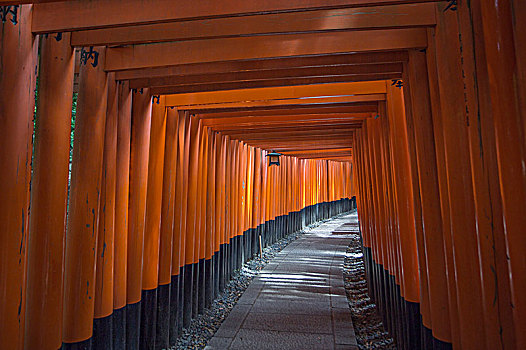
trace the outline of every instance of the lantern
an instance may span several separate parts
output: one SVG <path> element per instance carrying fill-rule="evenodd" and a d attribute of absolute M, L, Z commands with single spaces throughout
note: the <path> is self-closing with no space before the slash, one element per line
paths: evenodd
<path fill-rule="evenodd" d="M 269 162 L 268 164 L 269 166 L 274 165 L 280 166 L 280 156 L 283 155 L 274 151 L 272 151 L 266 155 L 268 158 Z"/>

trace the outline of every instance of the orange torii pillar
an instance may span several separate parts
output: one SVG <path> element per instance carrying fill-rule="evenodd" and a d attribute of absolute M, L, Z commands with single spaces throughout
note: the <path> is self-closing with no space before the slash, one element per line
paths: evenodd
<path fill-rule="evenodd" d="M 177 332 L 177 311 L 178 287 L 178 278 L 172 278 L 172 267 L 173 254 L 179 255 L 179 241 L 175 246 L 174 239 L 180 240 L 180 236 L 175 237 L 175 226 L 179 223 L 175 221 L 176 193 L 176 172 L 177 168 L 179 112 L 173 108 L 164 108 L 166 112 L 166 127 L 163 168 L 162 191 L 162 197 L 160 217 L 159 267 L 157 297 L 157 326 L 155 340 L 155 344 L 156 348 L 168 348 L 170 345 L 170 332 Z M 172 283 L 177 284 L 174 291 L 174 297 L 171 296 Z M 171 327 L 170 320 L 173 316 L 173 328 Z M 179 276 L 178 265 L 175 276 Z M 174 247 L 177 252 L 174 252 Z"/>
<path fill-rule="evenodd" d="M 417 166 L 419 174 L 419 183 L 422 212 L 423 235 L 427 262 L 427 276 L 429 288 L 430 310 L 430 317 L 432 329 L 425 329 L 425 340 L 436 349 L 449 348 L 451 341 L 451 332 L 449 324 L 449 312 L 447 286 L 446 265 L 442 231 L 442 223 L 440 203 L 440 193 L 438 183 L 438 173 L 436 160 L 431 106 L 426 58 L 424 53 L 416 51 L 410 51 L 409 56 L 408 70 L 409 82 L 405 82 L 404 92 L 411 95 L 415 145 L 417 158 Z"/>
<path fill-rule="evenodd" d="M 224 268 L 223 281 L 225 287 L 230 277 L 231 269 L 231 261 L 230 257 L 232 249 L 231 238 L 233 227 L 232 213 L 233 209 L 232 203 L 233 191 L 232 192 L 233 184 L 233 159 L 232 146 L 233 142 L 228 135 L 225 138 L 225 168 L 224 172 L 225 180 L 225 220 L 225 224 L 224 243 L 225 251 L 223 259 Z"/>
<path fill-rule="evenodd" d="M 261 161 L 262 151 L 258 148 L 254 148 L 254 185 L 252 222 L 253 233 L 252 237 L 251 254 L 253 258 L 259 254 L 259 237 L 261 233 L 261 208 L 262 204 L 261 185 L 262 185 L 261 178 Z"/>
<path fill-rule="evenodd" d="M 486 332 L 489 347 L 494 349 L 505 348 L 514 348 L 515 339 L 511 304 L 510 279 L 503 220 L 502 199 L 499 183 L 497 149 L 495 138 L 495 117 L 492 112 L 492 101 L 490 96 L 489 77 L 485 47 L 480 44 L 485 39 L 475 33 L 481 33 L 484 24 L 481 11 L 481 2 L 471 4 L 460 3 L 458 9 L 459 34 L 462 39 L 462 57 L 464 85 L 466 97 L 465 102 L 470 122 L 468 128 L 471 165 L 479 248 L 479 259 L 485 263 L 481 263 L 482 290 Z M 428 61 L 435 59 L 434 51 L 428 50 Z M 508 20 L 511 27 L 511 18 L 510 14 L 503 16 Z M 428 29 L 428 36 L 432 33 Z M 437 81 L 436 74 L 433 80 Z"/>
<path fill-rule="evenodd" d="M 141 305 L 141 324 L 140 348 L 150 349 L 154 347 L 157 324 L 157 292 L 159 268 L 159 253 L 162 199 L 165 140 L 166 132 L 166 110 L 163 96 L 152 96 L 151 122 L 149 150 L 146 207 L 146 213 L 144 233 L 143 271 Z"/>
<path fill-rule="evenodd" d="M 91 343 L 94 313 L 95 289 L 95 277 L 101 184 L 101 179 L 105 138 L 105 131 L 107 100 L 107 76 L 102 67 L 106 50 L 102 47 L 97 47 L 92 50 L 91 59 L 82 63 L 80 68 L 79 91 L 75 133 L 74 138 L 69 205 L 66 240 L 64 283 L 63 348 L 75 348 Z"/>
<path fill-rule="evenodd" d="M 174 242 L 172 260 L 172 276 L 171 299 L 172 304 L 177 306 L 177 310 L 171 309 L 170 326 L 170 343 L 174 345 L 176 337 L 182 332 L 183 326 L 183 315 L 185 300 L 185 275 L 186 243 L 187 213 L 188 179 L 189 154 L 190 116 L 188 112 L 179 111 L 178 142 L 178 152 L 176 174 L 176 204 L 174 216 Z M 176 313 L 177 317 L 171 317 Z M 177 297 L 177 301 L 173 298 Z"/>
<path fill-rule="evenodd" d="M 237 236 L 239 225 L 239 188 L 240 170 L 239 172 L 240 156 L 240 142 L 235 139 L 232 143 L 233 151 L 232 158 L 232 176 L 231 189 L 232 193 L 231 200 L 231 204 L 232 208 L 231 213 L 231 232 L 230 243 L 231 247 L 229 260 L 230 264 L 229 279 L 237 268 L 237 252 L 239 248 L 238 245 Z"/>
<path fill-rule="evenodd" d="M 35 135 L 35 148 L 31 197 L 31 215 L 29 225 L 30 237 L 28 243 L 25 325 L 24 348 L 31 349 L 40 347 L 47 348 L 59 348 L 62 344 L 62 288 L 66 209 L 68 185 L 68 170 L 71 124 L 71 109 L 73 89 L 74 56 L 69 41 L 70 34 L 65 34 L 60 40 L 52 36 L 40 38 L 40 61 L 39 86 Z"/>
<path fill-rule="evenodd" d="M 523 167 L 526 162 L 526 109 L 525 52 L 523 32 L 526 9 L 523 2 L 515 0 L 508 0 L 481 4 L 482 17 L 480 21 L 483 27 L 489 84 L 489 92 L 493 109 L 495 138 L 497 153 L 505 237 L 509 270 L 512 307 L 512 311 L 517 348 L 526 348 L 526 279 L 525 275 L 526 267 L 525 251 L 526 247 L 526 238 L 524 234 L 524 221 L 526 214 L 526 174 Z"/>
<path fill-rule="evenodd" d="M 230 247 L 229 241 L 231 229 L 231 222 L 230 218 L 231 206 L 230 200 L 231 196 L 231 179 L 230 175 L 231 165 L 231 142 L 229 136 L 225 136 L 223 142 L 223 151 L 222 149 L 223 157 L 223 167 L 222 174 L 224 189 L 222 192 L 223 209 L 222 214 L 224 218 L 222 241 L 223 250 L 221 255 L 222 277 L 220 281 L 220 289 L 224 289 L 228 281 L 229 273 L 229 260 Z"/>
<path fill-rule="evenodd" d="M 224 270 L 223 269 L 224 243 L 223 239 L 225 228 L 224 199 L 224 190 L 225 186 L 224 179 L 224 166 L 225 162 L 224 157 L 224 149 L 225 139 L 217 132 L 215 136 L 216 152 L 215 193 L 215 215 L 214 219 L 215 223 L 214 252 L 215 261 L 214 270 L 215 275 L 214 284 L 214 292 L 216 297 L 223 288 L 222 282 Z"/>
<path fill-rule="evenodd" d="M 201 314 L 204 312 L 205 300 L 205 289 L 206 263 L 205 252 L 206 248 L 205 244 L 206 217 L 207 210 L 206 205 L 206 197 L 207 183 L 206 178 L 208 166 L 208 142 L 209 140 L 207 127 L 202 126 L 201 133 L 201 137 L 199 147 L 199 155 L 200 153 L 198 172 L 199 176 L 198 188 L 197 233 L 198 267 L 197 291 L 196 296 L 197 314 Z"/>
<path fill-rule="evenodd" d="M 27 278 L 25 321 L 25 336 L 24 345 L 25 349 L 46 348 L 60 348 L 62 344 L 63 276 L 63 267 L 68 181 L 73 85 L 74 61 L 73 50 L 69 44 L 70 33 L 65 33 L 60 41 L 53 36 L 40 38 L 40 61 L 39 84 L 35 137 L 35 148 L 31 197 L 31 214 L 29 227 L 30 237 L 28 243 Z"/>
<path fill-rule="evenodd" d="M 28 228 L 29 192 L 31 169 L 34 97 L 37 63 L 37 43 L 31 32 L 31 5 L 26 5 L 7 6 L 6 20 L 0 23 L 0 107 L 0 164 L 2 171 L 0 175 L 0 192 L 2 196 L 0 203 L 0 218 L 2 225 L 0 232 L 0 245 L 2 252 L 0 256 L 0 322 L 2 329 L 0 336 L 0 348 L 13 349 L 20 349 L 23 345 L 25 306 L 25 281 L 26 245 Z"/>
<path fill-rule="evenodd" d="M 114 255 L 113 288 L 113 345 L 114 349 L 122 349 L 122 344 L 126 344 L 126 326 L 127 268 L 128 222 L 129 184 L 130 162 L 131 122 L 132 94 L 128 82 L 118 82 L 118 110 L 117 133 L 116 176 L 115 201 Z"/>
<path fill-rule="evenodd" d="M 113 311 L 114 251 L 115 207 L 116 174 L 118 104 L 118 89 L 114 77 L 114 73 L 108 73 L 108 91 L 106 117 L 104 149 L 102 170 L 99 217 L 96 262 L 95 301 L 93 343 L 94 348 L 106 348 L 111 349 L 113 338 L 113 321 L 111 316 Z"/>
<path fill-rule="evenodd" d="M 423 228 L 422 203 L 419 193 L 420 189 L 419 184 L 419 175 L 417 164 L 418 164 L 414 131 L 412 100 L 411 92 L 405 93 L 404 87 L 400 87 L 404 93 L 404 110 L 406 123 L 408 146 L 410 165 L 413 201 L 414 219 L 414 224 L 416 232 L 417 254 L 419 262 L 420 286 L 420 305 L 408 304 L 411 311 L 409 315 L 414 315 L 414 313 L 420 312 L 421 320 L 411 320 L 411 323 L 417 325 L 419 332 L 426 331 L 421 329 L 422 325 L 429 329 L 431 328 L 431 316 L 430 304 L 427 260 L 425 254 L 425 244 Z M 405 68 L 403 74 L 404 81 L 409 85 L 409 70 L 405 64 Z M 418 341 L 423 340 L 418 337 Z M 411 328 L 416 331 L 416 328 Z"/>
<path fill-rule="evenodd" d="M 461 44 L 458 40 L 458 24 L 457 15 L 453 13 L 444 13 L 437 4 L 437 24 L 435 38 L 436 46 L 437 72 L 441 111 L 443 115 L 441 119 L 443 136 L 448 190 L 449 194 L 450 237 L 445 237 L 446 249 L 451 249 L 454 258 L 455 276 L 454 284 L 456 288 L 458 311 L 460 342 L 461 348 L 486 347 L 487 336 L 484 327 L 479 326 L 480 321 L 484 321 L 484 312 L 482 300 L 482 289 L 481 272 L 477 242 L 477 234 L 468 133 L 466 122 L 467 121 L 464 93 L 464 82 L 458 78 L 462 76 L 461 56 Z"/>
<path fill-rule="evenodd" d="M 217 272 L 215 270 L 217 255 L 215 249 L 215 237 L 216 233 L 215 224 L 216 183 L 216 133 L 209 128 L 208 131 L 208 161 L 207 172 L 205 176 L 206 184 L 205 194 L 206 204 L 206 211 L 205 246 L 205 308 L 209 308 L 215 298 L 215 280 L 217 276 Z"/>
<path fill-rule="evenodd" d="M 416 234 L 414 223 L 413 192 L 412 188 L 407 129 L 403 105 L 403 95 L 401 89 L 395 87 L 387 86 L 387 110 L 389 122 L 389 140 L 391 152 L 394 195 L 398 228 L 398 234 L 400 261 L 403 277 L 400 283 L 400 293 L 404 301 L 404 307 L 408 310 L 414 309 L 420 300 L 418 262 L 417 257 Z M 406 326 L 409 322 L 408 317 L 401 317 L 405 320 L 403 327 L 404 336 L 400 340 L 409 347 L 416 347 L 416 341 L 418 336 L 415 331 L 413 325 L 409 324 L 409 331 L 406 331 Z"/>
<path fill-rule="evenodd" d="M 150 136 L 152 100 L 148 89 L 134 91 L 132 95 L 132 117 L 130 161 L 130 175 L 128 221 L 127 281 L 126 339 L 126 346 L 131 349 L 138 349 L 140 341 L 141 300 L 143 271 L 143 255 L 146 209 L 148 174 L 148 167 Z"/>
<path fill-rule="evenodd" d="M 194 117 L 190 117 L 190 123 L 188 139 L 188 172 L 187 179 L 188 193 L 187 197 L 182 200 L 187 200 L 187 216 L 186 229 L 185 252 L 184 279 L 184 302 L 183 325 L 186 328 L 190 323 L 193 315 L 194 293 L 194 285 L 197 279 L 197 265 L 198 259 L 196 246 L 197 242 L 196 237 L 197 232 L 196 227 L 196 216 L 198 197 L 198 171 L 200 128 L 199 121 Z"/>
<path fill-rule="evenodd" d="M 172 279 L 170 291 L 171 308 L 170 311 L 170 343 L 174 344 L 178 335 L 182 332 L 183 326 L 184 284 L 184 270 L 186 235 L 186 219 L 187 203 L 186 199 L 188 188 L 185 184 L 188 174 L 188 148 L 186 145 L 187 135 L 189 131 L 189 112 L 178 111 L 178 126 L 177 135 L 178 149 L 175 179 L 175 200 L 174 217 L 173 238 L 172 271 Z"/>

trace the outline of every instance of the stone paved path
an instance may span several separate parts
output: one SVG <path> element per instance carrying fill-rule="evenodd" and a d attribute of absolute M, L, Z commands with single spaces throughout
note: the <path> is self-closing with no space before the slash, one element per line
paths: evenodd
<path fill-rule="evenodd" d="M 342 271 L 344 255 L 349 242 L 346 233 L 338 229 L 351 220 L 351 214 L 344 217 L 330 220 L 294 241 L 280 252 L 261 272 L 251 283 L 205 349 L 303 349 L 358 349 L 349 308 L 344 289 Z"/>

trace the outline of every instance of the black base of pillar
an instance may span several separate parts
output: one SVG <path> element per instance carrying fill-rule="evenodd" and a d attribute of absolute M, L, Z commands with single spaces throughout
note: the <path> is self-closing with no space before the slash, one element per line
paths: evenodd
<path fill-rule="evenodd" d="M 61 349 L 64 350 L 92 350 L 92 338 L 91 338 L 84 341 L 76 343 L 63 343 Z"/>
<path fill-rule="evenodd" d="M 192 319 L 198 316 L 199 296 L 199 275 L 200 271 L 199 264 L 199 260 L 198 262 L 193 264 L 192 275 L 192 286 L 191 293 L 192 301 L 192 310 L 191 317 Z"/>
<path fill-rule="evenodd" d="M 158 350 L 169 348 L 170 344 L 170 336 L 169 338 L 170 330 L 171 306 L 171 287 L 169 283 L 164 285 L 159 285 L 157 289 L 157 309 L 156 307 L 157 315 L 156 314 L 157 319 L 156 322 L 157 324 L 155 336 L 155 349 Z M 176 317 L 176 311 L 174 315 Z"/>
<path fill-rule="evenodd" d="M 225 285 L 226 263 L 225 258 L 227 251 L 227 246 L 226 244 L 221 244 L 220 246 L 219 257 L 219 261 L 218 282 L 218 287 L 220 292 L 224 291 Z"/>
<path fill-rule="evenodd" d="M 127 350 L 126 343 L 126 311 L 127 307 L 122 307 L 122 308 L 114 310 L 113 315 L 113 326 L 112 324 L 113 332 L 113 350 Z"/>
<path fill-rule="evenodd" d="M 206 275 L 206 265 L 204 257 L 203 259 L 200 259 L 198 264 L 199 266 L 198 287 L 199 285 L 198 292 L 198 309 L 197 307 L 198 314 L 203 314 L 205 307 L 205 291 L 206 285 L 205 287 Z"/>
<path fill-rule="evenodd" d="M 128 304 L 126 312 L 126 338 L 127 350 L 139 350 L 140 339 L 141 319 L 141 302 L 133 304 Z"/>
<path fill-rule="evenodd" d="M 204 260 L 204 297 L 204 308 L 208 308 L 211 306 L 213 298 L 213 283 L 214 285 L 213 276 L 213 260 L 214 256 L 211 257 L 213 258 Z"/>
<path fill-rule="evenodd" d="M 113 314 L 103 318 L 94 319 L 93 326 L 92 349 L 95 350 L 101 350 L 105 349 L 112 350 L 113 348 Z"/>
<path fill-rule="evenodd" d="M 220 275 L 221 253 L 221 248 L 220 246 L 219 250 L 214 253 L 213 262 L 213 277 L 214 275 L 213 282 L 214 280 L 213 289 L 213 299 L 215 299 L 218 297 L 220 290 Z"/>
<path fill-rule="evenodd" d="M 157 288 L 152 290 L 143 290 L 141 300 L 140 345 L 140 350 L 155 350 L 155 339 L 157 324 Z"/>
<path fill-rule="evenodd" d="M 187 328 L 190 324 L 192 317 L 192 306 L 193 300 L 192 296 L 193 286 L 193 274 L 194 276 L 193 270 L 194 264 L 189 264 L 184 266 L 182 273 L 184 277 L 184 281 L 183 300 L 184 300 L 183 307 L 183 328 Z"/>
<path fill-rule="evenodd" d="M 432 331 L 423 325 L 419 304 L 405 300 L 401 295 L 400 288 L 396 283 L 394 276 L 390 275 L 388 271 L 374 261 L 371 249 L 367 247 L 362 247 L 369 296 L 376 303 L 379 312 L 382 317 L 386 329 L 391 334 L 396 342 L 399 349 L 448 350 L 452 349 L 451 343 L 444 342 L 434 338 Z"/>

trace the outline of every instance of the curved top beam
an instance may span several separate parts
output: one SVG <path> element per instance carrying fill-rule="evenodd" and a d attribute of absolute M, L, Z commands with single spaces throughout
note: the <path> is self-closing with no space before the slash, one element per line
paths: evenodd
<path fill-rule="evenodd" d="M 184 20 L 228 17 L 275 13 L 338 9 L 366 6 L 391 5 L 430 2 L 435 2 L 435 0 L 290 0 L 286 1 L 280 0 L 251 1 L 241 0 L 201 0 L 197 1 L 179 0 L 128 0 L 123 4 L 122 0 L 71 0 L 66 1 L 35 4 L 32 29 L 34 33 L 43 33 L 73 31 L 84 29 L 167 22 Z M 26 1 L 10 1 L 0 0 L 0 5 L 21 3 Z"/>

